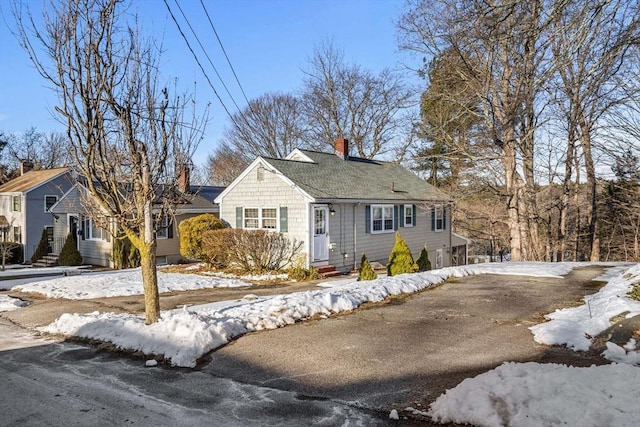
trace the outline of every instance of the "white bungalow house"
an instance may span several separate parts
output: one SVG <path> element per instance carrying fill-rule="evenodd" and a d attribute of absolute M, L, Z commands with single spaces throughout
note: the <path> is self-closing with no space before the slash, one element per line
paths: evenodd
<path fill-rule="evenodd" d="M 220 207 L 220 218 L 236 228 L 271 230 L 284 233 L 292 239 L 302 241 L 308 264 L 327 271 L 332 267 L 339 271 L 346 272 L 359 267 L 361 255 L 365 253 L 368 259 L 386 264 L 390 252 L 395 242 L 395 231 L 400 232 L 416 258 L 426 242 L 434 269 L 452 265 L 451 198 L 399 164 L 350 157 L 347 139 L 338 139 L 335 154 L 296 149 L 284 159 L 258 157 L 214 200 Z"/>

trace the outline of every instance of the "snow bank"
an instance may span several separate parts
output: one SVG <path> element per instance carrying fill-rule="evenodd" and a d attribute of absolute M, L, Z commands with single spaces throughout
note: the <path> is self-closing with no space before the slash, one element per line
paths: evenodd
<path fill-rule="evenodd" d="M 435 272 L 397 276 L 369 282 L 353 282 L 338 289 L 331 288 L 256 299 L 248 298 L 234 302 L 217 303 L 163 312 L 160 322 L 145 326 L 142 316 L 109 313 L 65 314 L 51 324 L 38 330 L 48 333 L 68 335 L 110 342 L 121 348 L 151 354 L 163 355 L 175 366 L 194 367 L 198 358 L 210 351 L 226 343 L 233 338 L 251 331 L 278 328 L 317 315 L 326 315 L 355 309 L 365 302 L 381 301 L 390 295 L 414 292 L 445 280 L 445 275 Z"/>
<path fill-rule="evenodd" d="M 637 426 L 640 419 L 640 406 L 637 399 L 640 394 L 640 368 L 622 364 L 616 364 L 583 368 L 554 364 L 522 363 L 505 363 L 498 368 L 462 382 L 456 387 L 446 392 L 430 405 L 429 415 L 437 422 L 450 422 L 490 427 L 511 426 L 515 427 L 568 425 L 588 427 L 611 426 Z"/>
<path fill-rule="evenodd" d="M 610 319 L 626 312 L 627 318 L 640 314 L 640 302 L 632 299 L 627 295 L 634 283 L 640 282 L 640 263 L 614 277 L 595 294 L 586 296 L 584 305 L 577 307 L 561 309 L 544 316 L 550 321 L 530 327 L 536 342 L 549 345 L 564 344 L 575 350 L 587 351 L 592 343 L 592 338 L 611 326 Z"/>
<path fill-rule="evenodd" d="M 0 312 L 15 310 L 24 307 L 28 306 L 28 303 L 19 299 L 3 295 L 0 295 Z"/>

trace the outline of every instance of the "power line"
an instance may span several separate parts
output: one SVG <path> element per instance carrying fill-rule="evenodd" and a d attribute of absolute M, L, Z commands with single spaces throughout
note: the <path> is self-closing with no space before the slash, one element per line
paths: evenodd
<path fill-rule="evenodd" d="M 178 2 L 178 0 L 174 0 L 175 3 L 196 40 L 217 76 L 226 91 L 226 92 L 237 109 L 240 110 L 240 108 L 233 97 L 228 88 L 207 52 L 189 21 L 189 20 L 181 7 Z"/>
<path fill-rule="evenodd" d="M 245 100 L 250 108 L 250 103 L 243 88 L 241 84 L 234 68 L 218 34 L 208 12 L 203 0 L 200 0 L 200 2 L 209 22 L 211 27 L 222 50 L 229 66 L 231 69 L 237 83 L 243 95 Z"/>
<path fill-rule="evenodd" d="M 235 124 L 235 121 L 232 115 L 229 111 L 216 90 L 203 66 L 192 48 L 181 27 L 173 13 L 167 1 L 168 0 L 163 0 L 167 8 L 172 19 L 176 25 L 188 48 L 189 49 L 205 77 L 208 83 L 229 117 Z"/>

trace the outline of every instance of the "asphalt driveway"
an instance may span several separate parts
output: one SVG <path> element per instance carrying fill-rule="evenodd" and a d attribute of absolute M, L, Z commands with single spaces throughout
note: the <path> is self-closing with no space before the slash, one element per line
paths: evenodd
<path fill-rule="evenodd" d="M 244 383 L 298 392 L 303 395 L 351 402 L 368 408 L 385 409 L 412 407 L 424 409 L 445 390 L 453 387 L 464 379 L 492 369 L 506 361 L 538 361 L 564 363 L 579 366 L 589 366 L 594 363 L 608 363 L 597 355 L 573 352 L 567 349 L 536 344 L 528 327 L 543 320 L 543 314 L 578 303 L 584 296 L 595 292 L 602 284 L 590 280 L 601 273 L 601 268 L 584 268 L 575 270 L 564 278 L 540 278 L 494 275 L 473 276 L 453 281 L 408 297 L 397 298 L 387 305 L 373 306 L 333 318 L 315 320 L 283 328 L 246 335 L 211 354 L 201 368 L 204 372 Z"/>

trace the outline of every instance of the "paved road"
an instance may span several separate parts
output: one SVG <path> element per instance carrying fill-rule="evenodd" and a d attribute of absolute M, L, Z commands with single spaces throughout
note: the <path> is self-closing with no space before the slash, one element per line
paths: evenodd
<path fill-rule="evenodd" d="M 551 348 L 535 344 L 527 327 L 542 320 L 543 314 L 574 303 L 598 288 L 590 279 L 600 273 L 601 268 L 578 269 L 562 280 L 507 276 L 476 276 L 454 281 L 409 297 L 398 298 L 386 305 L 375 305 L 349 314 L 297 324 L 280 329 L 246 335 L 208 356 L 195 371 L 163 367 L 145 368 L 143 360 L 101 351 L 86 345 L 36 341 L 31 348 L 15 348 L 24 340 L 23 331 L 12 326 L 9 319 L 29 325 L 40 324 L 52 315 L 53 302 L 40 301 L 41 313 L 36 306 L 2 314 L 0 320 L 0 371 L 0 425 L 190 425 L 366 425 L 387 424 L 388 409 L 410 406 L 423 409 L 440 394 L 466 378 L 491 369 L 505 361 L 539 361 L 586 365 L 605 362 L 593 354 L 580 355 L 561 348 Z M 131 298 L 97 301 L 98 306 L 127 306 Z M 85 310 L 91 310 L 91 302 L 64 302 Z M 186 302 L 208 296 L 198 293 L 184 293 Z M 168 299 L 177 305 L 183 302 L 179 294 Z"/>
<path fill-rule="evenodd" d="M 316 425 L 324 426 L 347 425 L 386 425 L 381 415 L 340 402 L 306 397 L 293 392 L 239 383 L 226 378 L 213 376 L 206 372 L 158 367 L 144 367 L 144 361 L 97 350 L 89 346 L 35 339 L 0 317 L 0 426 L 122 426 L 126 425 L 149 426 L 285 426 Z M 32 345 L 23 349 L 24 343 Z"/>

